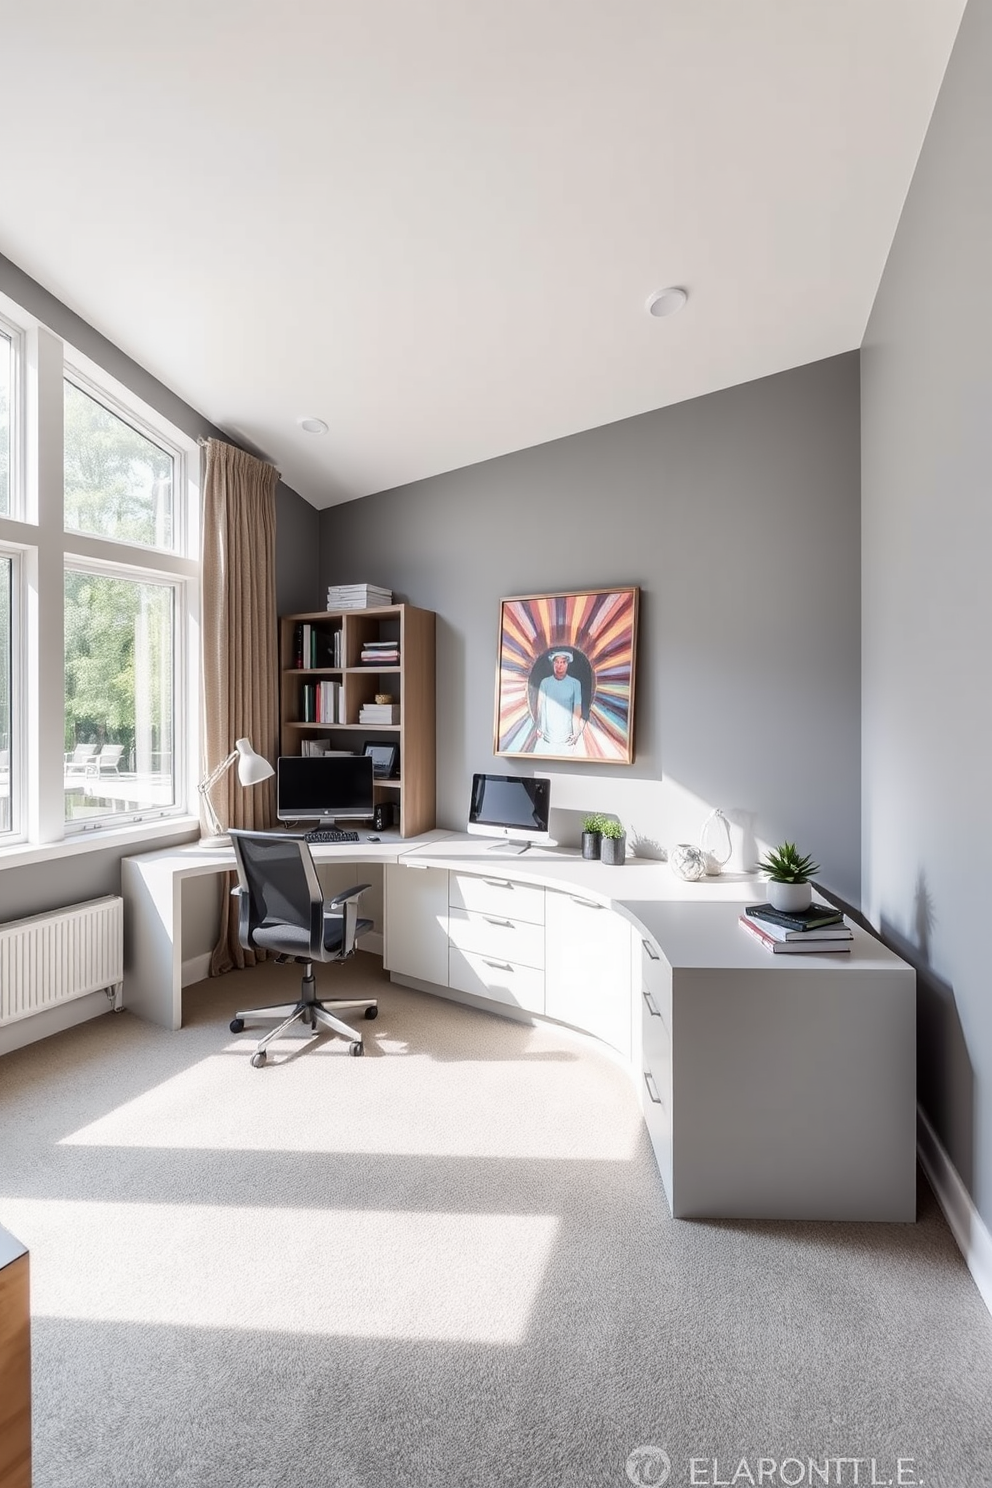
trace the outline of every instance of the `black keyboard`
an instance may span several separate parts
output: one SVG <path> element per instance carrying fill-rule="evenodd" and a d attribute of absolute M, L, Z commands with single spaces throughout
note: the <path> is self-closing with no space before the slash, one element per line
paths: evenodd
<path fill-rule="evenodd" d="M 360 839 L 358 832 L 353 830 L 342 830 L 330 828 L 316 828 L 305 832 L 305 839 L 308 843 L 319 844 L 327 844 L 351 842 L 356 842 Z"/>

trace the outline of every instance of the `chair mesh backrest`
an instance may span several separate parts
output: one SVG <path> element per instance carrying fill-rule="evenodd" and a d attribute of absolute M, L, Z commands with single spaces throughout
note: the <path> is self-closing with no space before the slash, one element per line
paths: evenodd
<path fill-rule="evenodd" d="M 304 931 L 309 939 L 313 916 L 313 899 L 303 856 L 309 849 L 304 841 L 288 836 L 232 833 L 232 841 L 248 886 L 250 901 L 250 926 L 252 930 L 263 924 L 286 924 Z M 318 894 L 317 905 L 323 903 Z"/>

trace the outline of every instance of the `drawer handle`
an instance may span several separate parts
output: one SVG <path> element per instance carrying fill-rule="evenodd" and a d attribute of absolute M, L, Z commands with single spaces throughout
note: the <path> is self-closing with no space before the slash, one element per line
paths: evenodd
<path fill-rule="evenodd" d="M 402 866 L 421 871 L 426 871 L 429 865 L 422 863 L 405 862 Z"/>
<path fill-rule="evenodd" d="M 660 1011 L 649 992 L 646 988 L 642 990 L 642 995 L 645 1003 L 651 1016 L 656 1017 L 661 1017 Z"/>
<path fill-rule="evenodd" d="M 569 895 L 569 898 L 575 903 L 581 906 L 597 909 L 605 907 L 598 902 L 589 900 L 575 895 Z"/>
<path fill-rule="evenodd" d="M 650 1098 L 653 1103 L 664 1105 L 662 1099 L 658 1092 L 654 1077 L 650 1071 L 644 1071 L 643 1077 Z"/>
<path fill-rule="evenodd" d="M 505 880 L 499 880 L 491 878 L 485 878 L 483 881 L 490 886 L 512 890 L 515 886 L 512 882 Z"/>
<path fill-rule="evenodd" d="M 512 920 L 501 918 L 487 916 L 483 916 L 487 923 L 502 927 L 513 928 L 514 924 Z"/>
<path fill-rule="evenodd" d="M 646 939 L 642 939 L 642 944 L 649 958 L 653 961 L 659 961 L 660 957 L 659 953 L 655 951 L 652 944 Z"/>
<path fill-rule="evenodd" d="M 504 971 L 512 971 L 515 969 L 511 963 L 503 961 L 499 961 L 483 958 L 484 964 L 494 969 L 498 969 Z"/>

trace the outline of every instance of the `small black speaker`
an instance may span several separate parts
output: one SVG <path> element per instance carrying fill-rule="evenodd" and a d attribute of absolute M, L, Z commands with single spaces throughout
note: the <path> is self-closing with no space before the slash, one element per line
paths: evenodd
<path fill-rule="evenodd" d="M 393 823 L 393 804 L 388 802 L 380 802 L 375 807 L 373 820 L 376 832 L 385 830 L 391 827 Z"/>

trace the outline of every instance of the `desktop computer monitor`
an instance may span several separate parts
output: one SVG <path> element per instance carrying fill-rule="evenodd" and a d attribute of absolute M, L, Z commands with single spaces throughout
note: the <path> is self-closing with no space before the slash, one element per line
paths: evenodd
<path fill-rule="evenodd" d="M 475 773 L 473 781 L 467 832 L 485 836 L 505 838 L 495 846 L 509 851 L 524 852 L 533 843 L 555 846 L 549 834 L 550 779 L 545 777 L 507 776 Z"/>
<path fill-rule="evenodd" d="M 371 756 L 335 755 L 314 755 L 310 756 L 279 756 L 277 764 L 277 819 L 286 822 L 315 819 L 325 826 L 332 826 L 335 821 L 371 819 L 374 815 L 373 760 Z"/>

